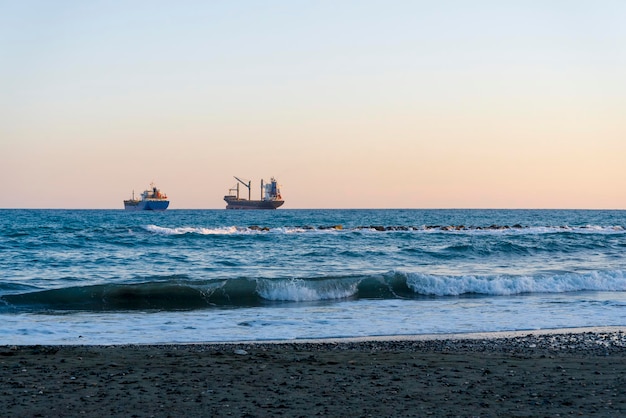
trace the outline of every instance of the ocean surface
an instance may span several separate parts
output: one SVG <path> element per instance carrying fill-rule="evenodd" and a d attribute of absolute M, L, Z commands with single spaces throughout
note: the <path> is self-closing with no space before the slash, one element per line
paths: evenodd
<path fill-rule="evenodd" d="M 298 339 L 529 330 L 597 326 L 626 326 L 626 211 L 564 210 L 282 210 L 270 211 L 170 210 L 163 212 L 127 212 L 120 210 L 6 210 L 0 210 L 0 344 L 106 344 L 289 340 Z"/>

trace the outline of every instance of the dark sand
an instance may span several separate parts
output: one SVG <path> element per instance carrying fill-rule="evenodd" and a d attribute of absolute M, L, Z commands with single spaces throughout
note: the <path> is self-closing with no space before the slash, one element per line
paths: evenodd
<path fill-rule="evenodd" d="M 459 416 L 463 417 L 626 416 L 626 334 L 620 331 L 541 335 L 527 335 L 509 338 L 359 341 L 244 344 L 142 345 L 122 346 L 0 346 L 0 399 L 4 417 L 103 416 L 133 417 L 297 416 Z"/>

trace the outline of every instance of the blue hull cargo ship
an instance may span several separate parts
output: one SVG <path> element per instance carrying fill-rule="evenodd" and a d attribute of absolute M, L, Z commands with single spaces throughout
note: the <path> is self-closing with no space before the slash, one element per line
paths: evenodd
<path fill-rule="evenodd" d="M 277 181 L 272 177 L 269 183 L 265 184 L 263 180 L 261 180 L 261 200 L 251 200 L 251 181 L 245 182 L 237 177 L 234 178 L 238 181 L 235 187 L 229 189 L 229 194 L 223 197 L 227 204 L 226 209 L 237 209 L 241 210 L 258 209 L 276 209 L 284 204 Z M 248 188 L 248 199 L 240 198 L 239 191 L 240 184 L 242 184 Z M 236 191 L 235 195 L 231 194 Z"/>
<path fill-rule="evenodd" d="M 141 195 L 141 199 L 134 199 L 134 191 L 132 199 L 124 200 L 124 209 L 132 211 L 141 210 L 162 211 L 167 209 L 170 203 L 165 193 L 162 193 L 152 182 L 151 189 L 145 190 Z"/>

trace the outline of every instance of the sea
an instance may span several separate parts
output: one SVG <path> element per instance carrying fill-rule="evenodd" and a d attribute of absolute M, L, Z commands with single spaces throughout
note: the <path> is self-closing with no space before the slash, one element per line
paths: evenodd
<path fill-rule="evenodd" d="M 121 210 L 36 210 L 4 209 L 0 211 L 0 344 L 25 345 L 161 344 L 178 343 L 297 340 L 519 331 L 587 327 L 626 326 L 626 210 L 343 210 L 301 210 L 281 209 L 270 211 L 187 210 L 128 212 Z"/>

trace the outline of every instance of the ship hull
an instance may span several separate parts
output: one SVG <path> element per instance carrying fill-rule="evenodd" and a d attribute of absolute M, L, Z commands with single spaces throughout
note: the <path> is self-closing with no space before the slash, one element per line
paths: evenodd
<path fill-rule="evenodd" d="M 254 200 L 234 199 L 226 200 L 227 204 L 226 209 L 239 210 L 271 210 L 276 209 L 284 204 L 284 201 L 276 200 Z"/>
<path fill-rule="evenodd" d="M 167 209 L 169 205 L 169 200 L 163 200 L 150 199 L 146 200 L 132 201 L 134 200 L 124 201 L 124 206 L 125 210 L 134 211 L 163 211 Z"/>

